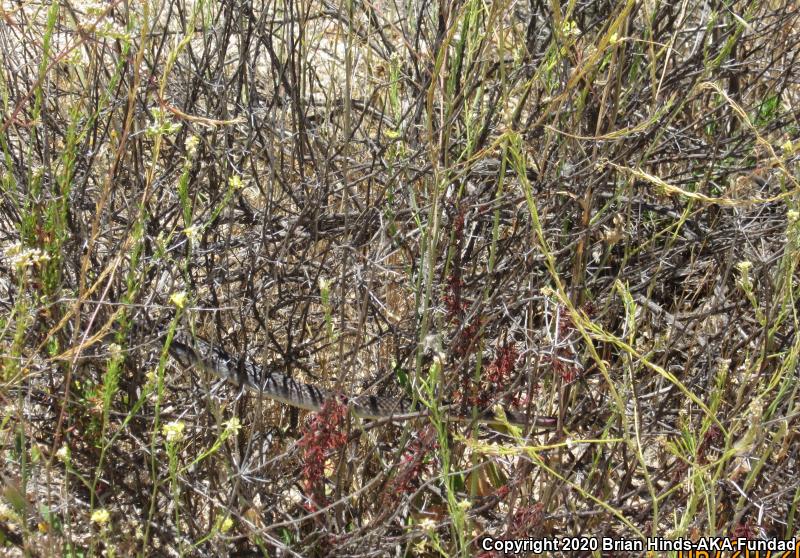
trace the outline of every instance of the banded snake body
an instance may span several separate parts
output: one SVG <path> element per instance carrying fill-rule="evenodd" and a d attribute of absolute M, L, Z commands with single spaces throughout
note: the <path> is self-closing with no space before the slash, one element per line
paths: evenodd
<path fill-rule="evenodd" d="M 300 382 L 281 372 L 258 364 L 248 358 L 238 359 L 210 342 L 180 330 L 175 331 L 167 352 L 182 368 L 202 370 L 235 384 L 256 392 L 259 396 L 281 402 L 291 406 L 316 412 L 321 410 L 325 402 L 333 396 L 331 392 L 311 384 Z M 364 394 L 357 396 L 347 397 L 346 401 L 355 416 L 366 419 L 385 419 L 389 421 L 400 421 L 420 416 L 420 409 L 413 408 L 408 400 Z M 541 428 L 553 428 L 556 424 L 556 419 L 551 417 L 533 416 L 527 417 L 524 413 L 504 408 L 505 420 L 501 419 L 492 409 L 481 412 L 474 420 L 481 424 L 502 426 L 506 422 L 518 426 L 532 425 Z M 442 414 L 444 418 L 461 422 L 471 422 L 473 417 Z M 158 338 L 163 339 L 166 334 L 162 332 Z"/>

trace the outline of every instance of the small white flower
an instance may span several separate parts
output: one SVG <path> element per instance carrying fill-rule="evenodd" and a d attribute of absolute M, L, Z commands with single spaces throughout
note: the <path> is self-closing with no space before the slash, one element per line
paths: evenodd
<path fill-rule="evenodd" d="M 435 530 L 437 525 L 435 521 L 429 518 L 425 518 L 420 521 L 420 527 L 425 531 L 431 532 Z"/>
<path fill-rule="evenodd" d="M 88 1 L 83 4 L 84 9 L 88 15 L 96 16 L 103 15 L 107 8 L 102 2 L 98 1 Z M 89 24 L 88 20 L 86 24 Z"/>
<path fill-rule="evenodd" d="M 196 153 L 199 143 L 199 139 L 196 135 L 188 136 L 184 143 L 185 147 L 189 156 L 190 157 L 194 157 Z"/>
<path fill-rule="evenodd" d="M 116 358 L 120 356 L 122 352 L 122 348 L 119 344 L 115 343 L 111 343 L 110 345 L 109 343 L 109 352 L 112 358 Z"/>
<path fill-rule="evenodd" d="M 17 524 L 21 524 L 22 522 L 18 514 L 10 507 L 4 503 L 0 502 L 0 520 L 7 522 L 11 522 Z"/>
<path fill-rule="evenodd" d="M 179 132 L 182 127 L 182 124 L 178 122 L 171 122 L 164 125 L 164 130 L 167 135 L 175 135 Z"/>
<path fill-rule="evenodd" d="M 69 460 L 70 454 L 68 446 L 62 445 L 56 453 L 56 457 L 63 462 L 68 462 Z"/>
<path fill-rule="evenodd" d="M 240 420 L 236 416 L 231 418 L 223 423 L 224 429 L 224 433 L 227 435 L 233 435 L 237 434 L 242 427 Z"/>
<path fill-rule="evenodd" d="M 50 256 L 38 248 L 24 248 L 20 242 L 16 242 L 6 249 L 5 254 L 12 265 L 19 270 L 41 264 L 43 262 L 50 260 Z"/>
<path fill-rule="evenodd" d="M 22 246 L 21 242 L 17 241 L 10 245 L 5 251 L 6 257 L 10 258 L 15 255 L 22 251 Z"/>
<path fill-rule="evenodd" d="M 737 270 L 744 276 L 748 275 L 749 272 L 752 267 L 752 262 L 744 260 L 737 263 L 736 266 Z"/>

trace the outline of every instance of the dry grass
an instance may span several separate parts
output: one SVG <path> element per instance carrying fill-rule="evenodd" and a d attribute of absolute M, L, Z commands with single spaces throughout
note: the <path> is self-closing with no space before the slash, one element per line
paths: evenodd
<path fill-rule="evenodd" d="M 798 511 L 798 336 L 800 12 L 791 0 L 684 2 L 605 0 L 557 2 L 328 3 L 112 2 L 92 4 L 4 3 L 0 17 L 2 196 L 0 203 L 0 438 L 3 452 L 0 539 L 9 555 L 288 555 L 293 556 L 480 555 L 482 537 L 794 537 Z M 316 418 L 246 394 L 192 371 L 180 370 L 140 331 L 167 326 L 189 328 L 239 354 L 339 392 L 408 396 L 432 408 L 431 417 L 396 425 L 358 422 L 332 401 Z M 498 403 L 534 414 L 558 416 L 556 432 L 494 431 L 445 420 L 435 409 L 445 401 L 468 413 Z M 117 331 L 117 344 L 101 340 Z"/>

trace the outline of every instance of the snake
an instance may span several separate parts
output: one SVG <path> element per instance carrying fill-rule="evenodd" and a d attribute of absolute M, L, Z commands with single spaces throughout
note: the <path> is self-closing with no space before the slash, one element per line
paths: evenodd
<path fill-rule="evenodd" d="M 249 358 L 238 358 L 223 350 L 220 346 L 180 329 L 175 330 L 167 347 L 168 354 L 182 369 L 202 371 L 254 392 L 260 397 L 280 402 L 290 406 L 314 412 L 321 411 L 326 402 L 336 397 L 334 393 L 315 385 L 298 381 L 290 376 L 271 367 L 261 365 Z M 392 398 L 366 394 L 338 397 L 339 401 L 347 404 L 354 416 L 364 419 L 398 422 L 421 416 L 428 412 L 425 408 L 412 404 L 407 398 Z M 493 409 L 481 410 L 476 416 L 450 415 L 446 413 L 452 406 L 443 406 L 441 417 L 448 421 L 471 422 L 492 426 L 505 426 L 509 424 L 521 427 L 530 425 L 539 428 L 552 429 L 558 420 L 554 417 L 530 415 L 503 406 L 504 417 Z M 167 333 L 162 330 L 158 335 L 158 339 L 166 341 Z"/>

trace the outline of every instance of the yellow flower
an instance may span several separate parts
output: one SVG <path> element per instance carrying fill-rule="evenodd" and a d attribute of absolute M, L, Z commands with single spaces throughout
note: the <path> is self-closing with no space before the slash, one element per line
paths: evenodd
<path fill-rule="evenodd" d="M 91 515 L 90 521 L 100 526 L 107 524 L 110 519 L 110 515 L 108 511 L 104 509 L 95 510 Z"/>
<path fill-rule="evenodd" d="M 229 186 L 234 190 L 241 190 L 244 186 L 243 182 L 240 176 L 234 175 L 229 178 Z"/>
<path fill-rule="evenodd" d="M 220 530 L 223 534 L 224 533 L 228 532 L 233 526 L 233 521 L 228 515 L 222 522 L 220 526 Z"/>
<path fill-rule="evenodd" d="M 197 225 L 193 225 L 188 227 L 183 230 L 184 233 L 190 241 L 195 242 L 199 237 L 202 232 L 202 227 Z"/>
<path fill-rule="evenodd" d="M 581 32 L 576 22 L 572 20 L 565 20 L 562 24 L 562 31 L 565 36 L 580 36 Z"/>
<path fill-rule="evenodd" d="M 178 421 L 165 424 L 162 428 L 162 432 L 167 442 L 174 443 L 183 440 L 184 437 L 185 423 Z"/>
<path fill-rule="evenodd" d="M 175 306 L 180 309 L 183 309 L 186 303 L 187 297 L 187 292 L 183 291 L 172 294 L 169 300 Z"/>

